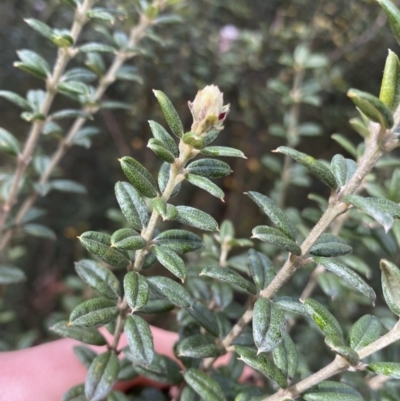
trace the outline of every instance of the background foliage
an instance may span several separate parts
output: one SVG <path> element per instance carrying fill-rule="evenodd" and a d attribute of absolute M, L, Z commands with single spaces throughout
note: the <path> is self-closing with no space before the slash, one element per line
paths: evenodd
<path fill-rule="evenodd" d="M 144 83 L 118 82 L 105 95 L 131 104 L 130 110 L 103 110 L 96 115 L 94 124 L 100 128 L 100 135 L 96 136 L 90 149 L 76 146 L 69 150 L 57 173 L 61 177 L 73 180 L 85 186 L 86 195 L 53 191 L 36 203 L 48 212 L 38 221 L 53 230 L 58 239 L 52 240 L 19 234 L 7 254 L 2 256 L 4 262 L 11 260 L 25 271 L 28 279 L 24 284 L 3 289 L 0 338 L 2 349 L 19 348 L 50 339 L 49 325 L 61 316 L 68 315 L 75 305 L 92 294 L 73 274 L 73 262 L 87 255 L 75 237 L 88 230 L 114 232 L 121 224 L 113 189 L 115 183 L 123 178 L 117 158 L 131 155 L 156 174 L 161 163 L 146 146 L 150 133 L 147 120 L 162 121 L 162 116 L 151 89 L 159 89 L 168 94 L 187 128 L 192 118 L 186 103 L 199 89 L 210 83 L 218 84 L 231 106 L 231 113 L 216 144 L 235 147 L 243 151 L 248 159 L 229 160 L 234 174 L 220 181 L 227 198 L 224 203 L 193 187 L 185 186 L 176 203 L 198 207 L 210 214 L 220 223 L 226 218 L 232 221 L 238 238 L 249 238 L 253 227 L 262 223 L 260 210 L 242 193 L 250 190 L 273 195 L 278 200 L 281 193 L 285 194 L 283 203 L 300 224 L 311 225 L 320 213 L 318 198 L 307 199 L 308 192 L 317 193 L 325 198 L 329 195 L 328 189 L 299 170 L 293 176 L 299 185 L 284 184 L 280 175 L 282 158 L 271 159 L 270 151 L 289 142 L 286 133 L 293 115 L 293 83 L 299 72 L 292 62 L 307 47 L 317 59 L 315 68 L 304 68 L 299 87 L 302 93 L 310 91 L 310 96 L 299 105 L 295 140 L 291 145 L 319 159 L 330 160 L 334 154 L 341 153 L 346 157 L 354 157 L 354 149 L 348 146 L 345 151 L 330 135 L 340 133 L 356 147 L 361 139 L 347 121 L 355 115 L 354 106 L 345 95 L 349 87 L 356 87 L 374 94 L 378 94 L 387 48 L 398 50 L 389 28 L 383 29 L 385 17 L 376 3 L 368 0 L 304 1 L 251 1 L 219 2 L 201 0 L 186 2 L 177 10 L 184 23 L 163 25 L 156 29 L 163 43 L 145 39 L 143 46 L 149 55 L 136 58 L 133 63 Z M 0 88 L 23 94 L 29 89 L 38 87 L 38 81 L 12 67 L 16 49 L 25 48 L 35 49 L 46 58 L 54 59 L 54 51 L 41 36 L 34 34 L 22 18 L 37 18 L 53 26 L 69 25 L 72 11 L 55 1 L 3 0 L 0 18 Z M 395 236 L 383 237 L 383 230 L 366 221 L 356 230 L 357 221 L 349 219 L 343 235 L 352 244 L 358 257 L 367 261 L 373 288 L 380 294 L 378 263 L 382 257 L 389 258 L 396 264 L 400 263 L 399 242 Z M 350 311 L 347 299 L 340 297 L 340 289 L 333 279 L 320 282 L 313 296 L 317 298 L 324 293 L 331 297 L 331 307 L 345 324 L 369 310 L 367 306 L 356 304 Z M 0 124 L 24 142 L 28 126 L 18 118 L 15 106 L 0 98 Z M 397 163 L 393 161 L 379 169 L 366 188 L 372 196 L 391 189 L 390 181 Z M 303 270 L 288 285 L 286 292 L 298 297 L 308 280 L 309 272 Z M 294 334 L 298 341 L 312 341 L 308 330 L 306 340 L 301 329 L 309 324 L 303 320 L 296 326 Z M 331 359 L 330 354 L 323 354 L 321 360 L 310 360 L 307 369 L 317 370 Z M 2 155 L 0 167 L 7 171 L 13 168 L 13 159 Z M 43 152 L 54 150 L 55 142 L 50 138 L 43 141 Z M 96 40 L 100 34 L 91 30 L 83 40 Z M 265 246 L 264 250 L 279 263 L 279 255 Z M 68 107 L 68 99 L 57 99 L 57 106 Z M 174 222 L 164 227 L 177 227 Z M 392 190 L 398 192 L 396 181 Z M 115 2 L 104 1 L 108 6 Z"/>

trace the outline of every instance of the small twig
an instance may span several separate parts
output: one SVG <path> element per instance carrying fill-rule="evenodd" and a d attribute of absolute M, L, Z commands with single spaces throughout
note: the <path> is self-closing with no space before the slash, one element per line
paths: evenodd
<path fill-rule="evenodd" d="M 2 233 L 7 219 L 13 207 L 17 200 L 18 192 L 24 174 L 31 161 L 33 153 L 39 139 L 44 121 L 36 119 L 33 123 L 23 150 L 18 159 L 16 170 L 7 198 L 2 206 L 0 210 L 0 233 Z M 55 62 L 52 74 L 47 78 L 46 85 L 47 88 L 45 97 L 39 112 L 47 117 L 57 92 L 57 86 L 60 81 L 62 76 L 69 61 L 75 54 L 74 49 L 63 48 L 59 48 L 56 62 Z M 75 13 L 74 20 L 71 30 L 71 36 L 75 44 L 84 25 L 87 21 L 85 15 L 92 5 L 95 0 L 85 0 L 77 9 Z"/>

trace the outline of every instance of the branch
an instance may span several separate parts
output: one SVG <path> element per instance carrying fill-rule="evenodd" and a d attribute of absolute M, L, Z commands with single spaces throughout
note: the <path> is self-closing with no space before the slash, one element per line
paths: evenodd
<path fill-rule="evenodd" d="M 39 120 L 35 120 L 28 135 L 28 139 L 24 147 L 23 152 L 19 155 L 15 174 L 10 189 L 8 196 L 0 210 L 0 233 L 2 233 L 7 219 L 13 207 L 17 200 L 18 192 L 24 174 L 30 162 L 40 136 L 42 127 L 45 121 Z M 57 92 L 57 86 L 70 59 L 74 57 L 75 53 L 74 49 L 64 48 L 59 48 L 57 58 L 53 68 L 52 74 L 47 78 L 46 85 L 46 95 L 40 109 L 39 113 L 47 117 Z M 83 27 L 87 21 L 85 14 L 91 7 L 95 0 L 85 0 L 82 5 L 77 7 L 74 17 L 74 21 L 71 30 L 71 36 L 75 44 Z"/>
<path fill-rule="evenodd" d="M 47 167 L 40 177 L 39 182 L 40 186 L 46 184 L 49 180 L 53 171 L 64 156 L 67 151 L 73 144 L 73 140 L 78 132 L 87 121 L 85 118 L 79 117 L 73 123 L 65 138 L 61 140 Z M 108 87 L 114 83 L 117 79 L 116 74 L 123 64 L 129 59 L 133 58 L 136 54 L 120 52 L 116 56 L 112 64 L 97 88 L 94 97 L 94 103 L 99 101 Z M 144 16 L 141 16 L 139 23 L 136 27 L 131 29 L 128 47 L 133 47 L 137 45 L 143 37 L 146 29 L 151 25 L 152 21 Z M 19 227 L 24 217 L 28 211 L 36 201 L 39 195 L 34 191 L 24 202 L 17 213 L 13 226 Z M 0 241 L 0 252 L 4 250 L 13 235 L 13 230 L 8 230 Z M 96 113 L 99 109 L 93 108 L 84 108 L 83 110 L 92 114 Z M 1 233 L 1 224 L 0 231 Z"/>

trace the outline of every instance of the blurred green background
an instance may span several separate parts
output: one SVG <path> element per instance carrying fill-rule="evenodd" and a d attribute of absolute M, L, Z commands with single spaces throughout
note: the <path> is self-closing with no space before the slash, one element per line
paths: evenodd
<path fill-rule="evenodd" d="M 314 98 L 300 106 L 299 122 L 313 122 L 316 136 L 302 136 L 297 148 L 317 158 L 329 160 L 336 152 L 351 157 L 330 135 L 340 133 L 357 145 L 361 139 L 348 122 L 357 112 L 345 93 L 351 86 L 377 95 L 388 48 L 399 50 L 378 4 L 372 0 L 323 0 L 312 2 L 304 0 L 238 0 L 232 1 L 186 0 L 178 11 L 184 23 L 161 26 L 156 31 L 163 39 L 162 45 L 146 39 L 141 43 L 151 56 L 135 58 L 131 64 L 135 65 L 144 81 L 142 85 L 125 81 L 117 82 L 105 95 L 109 99 L 126 101 L 133 106 L 127 111 L 106 110 L 99 112 L 90 124 L 100 128 L 101 134 L 96 136 L 90 149 L 75 146 L 69 150 L 55 175 L 79 182 L 87 188 L 86 196 L 53 191 L 36 204 L 48 212 L 40 221 L 56 232 L 57 241 L 17 235 L 11 250 L 16 264 L 26 272 L 29 280 L 24 284 L 3 289 L 3 298 L 7 306 L 2 313 L 5 340 L 18 347 L 47 338 L 46 324 L 59 312 L 68 308 L 80 286 L 73 280 L 73 262 L 86 255 L 76 237 L 85 230 L 112 231 L 119 227 L 112 209 L 118 208 L 113 189 L 115 182 L 124 178 L 117 159 L 126 155 L 134 157 L 156 174 L 161 163 L 146 145 L 151 133 L 147 122 L 150 118 L 166 126 L 152 89 L 160 89 L 169 96 L 177 109 L 186 128 L 190 129 L 191 117 L 187 104 L 204 85 L 218 84 L 231 108 L 224 130 L 215 144 L 240 148 L 248 159 L 229 160 L 234 174 L 219 183 L 227 195 L 224 203 L 187 184 L 173 203 L 198 207 L 212 215 L 219 223 L 228 218 L 233 221 L 239 237 L 250 238 L 252 227 L 264 221 L 258 209 L 243 193 L 251 189 L 268 195 L 273 190 L 280 171 L 265 167 L 262 158 L 278 146 L 286 143 L 285 134 L 278 136 L 285 112 L 290 108 L 290 97 L 279 91 L 277 82 L 289 91 L 294 77 L 294 70 L 288 61 L 299 44 L 307 45 L 311 53 L 323 56 L 321 67 L 305 71 L 304 81 L 315 93 Z M 50 61 L 55 59 L 55 48 L 30 29 L 23 19 L 29 17 L 40 19 L 52 26 L 62 28 L 70 26 L 72 11 L 57 1 L 31 0 L 2 0 L 0 16 L 0 88 L 24 95 L 30 89 L 43 88 L 43 83 L 12 67 L 18 49 L 33 49 Z M 23 142 L 30 126 L 19 119 L 17 107 L 0 98 L 0 124 Z M 329 190 L 313 179 L 311 187 L 291 185 L 288 190 L 284 206 L 303 209 L 311 204 L 306 195 L 311 191 L 329 197 Z M 51 153 L 58 142 L 53 138 L 43 137 L 38 152 Z M 14 159 L 1 155 L 0 167 L 10 172 L 14 167 Z M 69 99 L 58 97 L 53 109 L 70 106 Z M 81 41 L 97 39 L 96 33 L 89 29 L 84 31 Z M 102 3 L 110 5 L 125 3 L 117 0 Z M 19 317 L 13 319 L 10 310 Z M 36 173 L 30 168 L 31 177 Z"/>

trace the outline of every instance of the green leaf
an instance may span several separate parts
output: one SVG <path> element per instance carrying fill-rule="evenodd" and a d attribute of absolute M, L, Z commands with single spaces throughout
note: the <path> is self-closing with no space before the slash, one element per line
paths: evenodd
<path fill-rule="evenodd" d="M 136 315 L 131 315 L 126 318 L 124 329 L 127 339 L 129 347 L 132 353 L 131 355 L 132 361 L 136 364 L 147 366 L 152 363 L 154 356 L 154 352 L 153 337 L 148 323 L 142 318 Z"/>
<path fill-rule="evenodd" d="M 156 90 L 152 90 L 157 99 L 160 105 L 163 112 L 165 118 L 171 130 L 177 137 L 181 138 L 184 132 L 182 123 L 179 117 L 177 112 L 168 97 L 162 91 Z"/>
<path fill-rule="evenodd" d="M 111 239 L 111 247 L 113 247 L 124 250 L 130 250 L 132 251 L 141 249 L 145 247 L 148 242 L 135 231 L 135 230 L 127 228 L 123 228 L 118 230 L 112 234 Z"/>
<path fill-rule="evenodd" d="M 342 155 L 338 154 L 334 155 L 331 161 L 331 170 L 335 177 L 338 187 L 341 188 L 346 184 L 347 174 L 347 165 L 346 160 Z"/>
<path fill-rule="evenodd" d="M 112 272 L 101 265 L 92 260 L 85 259 L 75 263 L 75 269 L 78 274 L 85 282 L 87 284 L 101 295 L 105 297 L 113 300 L 121 297 L 121 289 L 119 281 Z"/>
<path fill-rule="evenodd" d="M 382 80 L 381 85 L 379 98 L 391 111 L 395 111 L 400 102 L 400 62 L 398 56 L 393 52 L 389 48 L 388 55 L 386 61 Z M 400 12 L 399 15 L 400 18 Z"/>
<path fill-rule="evenodd" d="M 181 383 L 182 381 L 181 367 L 174 361 L 166 356 L 155 353 L 151 364 L 147 366 L 137 365 L 135 366 L 135 370 L 141 375 L 146 377 L 156 382 L 172 385 Z"/>
<path fill-rule="evenodd" d="M 350 347 L 356 351 L 358 351 L 367 346 L 379 338 L 382 328 L 380 321 L 375 316 L 367 314 L 362 317 L 355 322 L 351 328 L 349 334 L 349 343 Z"/>
<path fill-rule="evenodd" d="M 175 141 L 170 135 L 161 125 L 156 122 L 150 120 L 149 122 L 148 120 L 153 135 L 155 139 L 162 142 L 163 144 L 175 158 L 179 156 L 179 152 L 178 147 Z"/>
<path fill-rule="evenodd" d="M 68 192 L 81 194 L 85 194 L 87 193 L 86 189 L 83 185 L 71 180 L 63 179 L 58 179 L 54 180 L 49 181 L 53 190 L 54 189 L 63 192 Z"/>
<path fill-rule="evenodd" d="M 224 394 L 218 382 L 205 373 L 198 369 L 190 368 L 192 369 L 187 369 L 184 373 L 185 380 L 189 385 L 199 396 L 208 401 L 226 401 Z"/>
<path fill-rule="evenodd" d="M 241 288 L 254 296 L 257 292 L 255 285 L 244 278 L 238 273 L 230 268 L 217 266 L 208 266 L 201 271 L 200 275 L 203 275 L 235 285 Z"/>
<path fill-rule="evenodd" d="M 307 401 L 364 401 L 362 396 L 354 389 L 345 383 L 329 381 L 324 381 L 306 392 L 306 393 L 301 396 Z"/>
<path fill-rule="evenodd" d="M 200 397 L 198 395 L 190 386 L 185 386 L 181 394 L 180 401 L 200 401 Z"/>
<path fill-rule="evenodd" d="M 193 252 L 201 248 L 203 244 L 201 237 L 188 231 L 175 229 L 176 230 L 169 230 L 165 231 L 157 236 L 154 240 L 156 244 L 163 247 L 167 247 L 174 251 L 174 252 L 181 253 Z"/>
<path fill-rule="evenodd" d="M 331 257 L 340 256 L 348 254 L 352 252 L 352 248 L 342 239 L 332 234 L 326 233 L 322 234 L 311 248 L 309 253 L 314 256 L 318 256 Z"/>
<path fill-rule="evenodd" d="M 400 205 L 396 203 L 386 199 L 363 197 L 356 195 L 348 195 L 342 198 L 344 201 L 349 203 L 356 207 L 376 220 L 380 224 L 384 227 L 385 231 L 388 232 L 393 225 L 394 221 L 394 218 L 400 219 Z"/>
<path fill-rule="evenodd" d="M 221 146 L 212 146 L 201 149 L 201 153 L 210 156 L 231 157 L 235 157 L 246 158 L 243 152 L 237 149 L 229 147 Z"/>
<path fill-rule="evenodd" d="M 76 8 L 78 7 L 80 3 L 79 0 L 62 0 L 60 1 L 70 6 L 75 9 Z"/>
<path fill-rule="evenodd" d="M 318 302 L 308 297 L 303 303 L 306 310 L 309 315 L 320 328 L 326 336 L 330 336 L 335 337 L 342 339 L 342 343 L 344 346 L 343 334 L 342 330 L 338 322 L 334 316 L 329 312 L 327 308 Z"/>
<path fill-rule="evenodd" d="M 400 269 L 395 265 L 387 260 L 383 259 L 380 262 L 380 267 L 382 274 L 381 278 L 382 282 L 383 295 L 387 304 L 393 313 L 400 316 L 400 301 L 399 297 L 400 291 Z"/>
<path fill-rule="evenodd" d="M 257 370 L 263 374 L 263 375 L 277 383 L 281 388 L 286 388 L 288 387 L 286 378 L 278 368 L 270 360 L 264 352 L 259 354 L 254 350 L 244 346 L 236 345 L 235 350 L 239 355 L 241 360 L 252 368 Z"/>
<path fill-rule="evenodd" d="M 54 113 L 50 116 L 51 120 L 56 120 L 70 118 L 81 118 L 90 119 L 92 120 L 93 118 L 91 114 L 82 110 L 70 109 L 63 109 L 65 110 L 61 110 Z"/>
<path fill-rule="evenodd" d="M 218 224 L 214 218 L 207 213 L 195 208 L 186 206 L 177 206 L 175 209 L 177 213 L 176 217 L 173 219 L 183 224 L 203 230 L 212 232 L 218 230 Z"/>
<path fill-rule="evenodd" d="M 179 342 L 177 346 L 177 354 L 180 358 L 181 356 L 195 358 L 206 358 L 217 357 L 225 353 L 225 350 L 215 344 L 214 338 L 206 335 L 201 334 L 197 334 L 188 337 Z"/>
<path fill-rule="evenodd" d="M 250 249 L 248 252 L 250 271 L 253 279 L 258 289 L 262 290 L 268 286 L 275 276 L 275 272 L 273 268 L 271 262 L 267 256 L 260 252 Z"/>
<path fill-rule="evenodd" d="M 102 103 L 101 101 L 100 107 L 101 109 L 116 110 L 131 110 L 132 106 L 128 103 L 117 101 L 103 101 Z"/>
<path fill-rule="evenodd" d="M 337 186 L 335 178 L 330 169 L 321 162 L 306 154 L 285 146 L 279 146 L 275 152 L 284 154 L 289 156 L 299 163 L 306 167 L 307 169 L 321 181 L 332 189 L 336 189 Z"/>
<path fill-rule="evenodd" d="M 123 284 L 125 295 L 128 305 L 132 308 L 132 312 L 139 310 L 146 306 L 149 298 L 149 287 L 145 277 L 136 272 L 129 272 L 125 275 Z"/>
<path fill-rule="evenodd" d="M 21 149 L 19 141 L 9 132 L 2 128 L 0 128 L 0 152 L 8 153 L 9 154 L 14 155 L 18 155 L 19 154 Z"/>
<path fill-rule="evenodd" d="M 61 321 L 51 326 L 50 330 L 56 333 L 61 336 L 71 338 L 88 344 L 95 345 L 104 345 L 107 343 L 105 339 L 101 333 L 96 329 L 92 327 L 76 327 L 71 325 L 66 321 Z"/>
<path fill-rule="evenodd" d="M 296 237 L 296 230 L 293 224 L 287 216 L 277 205 L 273 200 L 257 192 L 251 191 L 246 193 L 269 218 L 274 225 L 284 234 L 291 240 L 295 241 Z"/>
<path fill-rule="evenodd" d="M 184 261 L 172 250 L 166 247 L 160 246 L 152 246 L 151 251 L 156 257 L 159 262 L 166 268 L 183 282 L 185 281 L 187 274 L 186 267 Z"/>
<path fill-rule="evenodd" d="M 89 368 L 92 362 L 97 355 L 97 353 L 85 346 L 74 346 L 73 349 L 74 353 L 81 363 L 87 368 Z"/>
<path fill-rule="evenodd" d="M 398 8 L 389 0 L 377 0 L 383 9 L 387 17 L 389 24 L 396 39 L 399 44 L 400 42 L 400 12 Z"/>
<path fill-rule="evenodd" d="M 199 176 L 200 175 L 191 174 L 187 174 L 185 177 L 191 184 L 200 188 L 204 190 L 214 196 L 224 201 L 224 198 L 225 194 L 220 188 L 207 178 Z"/>
<path fill-rule="evenodd" d="M 162 299 L 153 299 L 151 297 L 144 308 L 140 310 L 140 313 L 145 314 L 156 314 L 168 312 L 174 309 L 174 305 L 166 300 Z"/>
<path fill-rule="evenodd" d="M 353 287 L 355 288 L 370 299 L 373 305 L 375 304 L 376 295 L 373 289 L 357 274 L 352 270 L 346 266 L 340 263 L 327 258 L 319 257 L 313 257 L 314 261 L 318 264 L 322 265 L 329 271 L 333 273 L 341 278 Z"/>
<path fill-rule="evenodd" d="M 392 113 L 388 107 L 380 100 L 376 97 L 368 93 L 354 89 L 350 89 L 347 93 L 348 96 L 366 117 L 375 122 L 379 123 L 386 128 L 390 128 L 393 126 L 394 122 Z"/>
<path fill-rule="evenodd" d="M 56 33 L 52 35 L 51 39 L 52 43 L 61 48 L 66 48 L 70 47 L 74 45 L 74 41 L 72 37 L 70 35 L 62 33 Z"/>
<path fill-rule="evenodd" d="M 400 363 L 390 362 L 376 362 L 374 363 L 368 364 L 367 369 L 370 371 L 374 373 L 379 374 L 393 378 L 398 379 L 400 379 Z"/>
<path fill-rule="evenodd" d="M 211 159 L 203 159 L 197 160 L 189 164 L 186 168 L 187 173 L 193 174 L 210 179 L 222 178 L 227 176 L 231 174 L 232 170 L 228 164 L 219 160 Z"/>
<path fill-rule="evenodd" d="M 159 197 L 152 199 L 152 205 L 154 210 L 165 220 L 167 219 L 167 205 L 165 201 L 161 198 Z"/>
<path fill-rule="evenodd" d="M 233 300 L 233 290 L 231 285 L 227 283 L 217 281 L 213 281 L 212 285 L 211 283 L 211 288 L 213 299 L 218 307 L 222 310 L 224 310 L 227 306 L 231 304 Z"/>
<path fill-rule="evenodd" d="M 309 316 L 307 311 L 303 304 L 298 300 L 298 299 L 287 296 L 283 296 L 275 299 L 274 300 L 275 305 L 284 310 L 292 313 L 299 314 L 306 316 Z"/>
<path fill-rule="evenodd" d="M 253 331 L 254 341 L 258 350 L 258 353 L 267 352 L 272 350 L 281 343 L 286 333 L 286 324 L 284 315 L 280 309 L 272 302 L 268 299 L 264 298 L 259 298 L 254 305 L 253 318 Z"/>
<path fill-rule="evenodd" d="M 79 327 L 97 327 L 111 322 L 116 319 L 119 313 L 118 308 L 114 302 L 110 300 L 102 298 L 94 298 L 89 300 L 85 301 L 74 308 L 70 315 L 70 320 L 69 324 Z"/>
<path fill-rule="evenodd" d="M 85 384 L 85 394 L 88 400 L 93 401 L 102 401 L 110 392 L 117 379 L 119 370 L 119 365 L 118 358 L 114 352 L 115 351 L 109 351 L 97 356 L 93 361 L 89 369 Z"/>
<path fill-rule="evenodd" d="M 80 52 L 89 53 L 100 53 L 98 52 L 104 53 L 102 52 L 109 53 L 115 53 L 116 49 L 113 46 L 107 45 L 100 43 L 90 42 L 92 43 L 87 43 L 77 48 Z"/>
<path fill-rule="evenodd" d="M 87 231 L 82 234 L 79 238 L 82 245 L 91 253 L 95 255 L 107 263 L 114 267 L 119 268 L 127 268 L 131 263 L 130 261 L 123 252 L 111 247 L 111 240 L 109 235 L 102 233 L 91 231 Z"/>
<path fill-rule="evenodd" d="M 118 380 L 124 381 L 128 380 L 132 380 L 132 379 L 137 377 L 138 375 L 136 371 L 134 370 L 132 362 L 126 358 L 122 358 L 124 359 L 119 359 L 120 367 L 119 375 L 118 376 Z"/>
<path fill-rule="evenodd" d="M 159 171 L 158 178 L 158 183 L 161 193 L 163 193 L 164 192 L 169 180 L 171 166 L 168 163 L 164 162 L 161 167 Z M 174 188 L 171 194 L 170 198 L 176 196 L 179 192 L 181 188 L 181 183 L 178 183 Z"/>
<path fill-rule="evenodd" d="M 9 101 L 24 110 L 32 110 L 32 108 L 29 102 L 25 99 L 19 95 L 13 92 L 4 90 L 0 90 L 0 97 L 1 97 Z"/>
<path fill-rule="evenodd" d="M 147 226 L 149 219 L 148 211 L 145 203 L 143 199 L 137 190 L 130 184 L 126 182 L 118 182 L 115 186 L 115 193 L 117 200 L 122 212 L 127 220 L 134 228 L 141 229 Z"/>
<path fill-rule="evenodd" d="M 84 385 L 82 384 L 78 384 L 80 385 L 75 386 L 70 389 L 63 395 L 62 400 L 63 401 L 87 401 L 87 400 L 84 394 Z"/>
<path fill-rule="evenodd" d="M 28 224 L 27 224 L 22 227 L 22 231 L 30 235 L 35 237 L 49 239 L 54 241 L 56 239 L 56 235 L 53 230 L 47 227 L 40 224 L 32 223 Z"/>
<path fill-rule="evenodd" d="M 101 77 L 105 74 L 106 67 L 102 56 L 98 53 L 92 53 L 88 52 L 90 53 L 86 53 L 86 58 L 85 65 L 93 72 L 98 76 Z"/>
<path fill-rule="evenodd" d="M 90 88 L 85 84 L 81 82 L 77 81 L 69 81 L 67 82 L 62 82 L 57 85 L 57 89 L 61 92 L 68 94 L 77 95 L 89 95 L 90 93 Z"/>
<path fill-rule="evenodd" d="M 31 18 L 33 19 L 25 19 L 25 22 L 33 29 L 43 36 L 49 39 L 51 39 L 53 35 L 53 30 L 46 24 L 41 21 Z"/>
<path fill-rule="evenodd" d="M 91 19 L 97 19 L 109 22 L 110 24 L 114 24 L 115 20 L 115 14 L 110 11 L 115 11 L 113 10 L 109 10 L 105 8 L 95 8 L 91 9 L 86 12 L 86 16 Z"/>
<path fill-rule="evenodd" d="M 299 256 L 301 255 L 301 249 L 295 242 L 291 240 L 284 234 L 280 231 L 276 229 L 266 226 L 257 226 L 252 230 L 252 234 L 253 234 L 251 238 L 257 238 L 262 241 L 269 243 L 285 250 Z"/>
<path fill-rule="evenodd" d="M 359 356 L 356 351 L 349 347 L 343 344 L 343 338 L 334 336 L 328 335 L 325 338 L 325 342 L 328 347 L 337 354 L 343 357 L 352 366 L 357 366 L 360 360 Z"/>
<path fill-rule="evenodd" d="M 140 194 L 149 198 L 153 198 L 157 196 L 157 185 L 153 177 L 146 168 L 134 159 L 130 157 L 123 157 L 120 161 L 122 169 L 127 177 L 134 187 L 138 190 Z"/>
<path fill-rule="evenodd" d="M 169 301 L 173 304 L 180 307 L 185 308 L 190 308 L 194 301 L 192 297 L 183 286 L 169 278 L 160 276 L 154 276 L 147 279 L 147 280 L 151 288 L 155 290 L 157 294 L 161 295 L 161 296 Z"/>
<path fill-rule="evenodd" d="M 15 267 L 9 266 L 0 265 L 0 285 L 6 285 L 19 283 L 25 281 L 26 279 L 25 273 L 20 269 Z"/>
<path fill-rule="evenodd" d="M 151 138 L 148 142 L 148 147 L 162 160 L 167 163 L 171 164 L 175 161 L 175 157 L 163 143 L 163 142 L 154 138 Z"/>
<path fill-rule="evenodd" d="M 283 340 L 273 351 L 273 355 L 274 363 L 289 380 L 293 379 L 296 373 L 298 364 L 298 355 L 296 347 L 293 341 L 287 333 L 283 339 Z"/>
<path fill-rule="evenodd" d="M 200 325 L 206 329 L 210 334 L 216 337 L 219 335 L 219 329 L 217 321 L 213 312 L 212 312 L 206 307 L 199 302 L 195 301 L 192 306 L 186 309 L 189 314 L 196 320 L 198 321 Z"/>
<path fill-rule="evenodd" d="M 39 78 L 43 79 L 47 79 L 48 75 L 50 75 L 50 69 L 49 65 L 45 59 L 41 56 L 33 51 L 27 50 L 21 50 L 17 52 L 17 53 L 22 62 L 14 62 L 14 66 L 31 74 Z"/>

